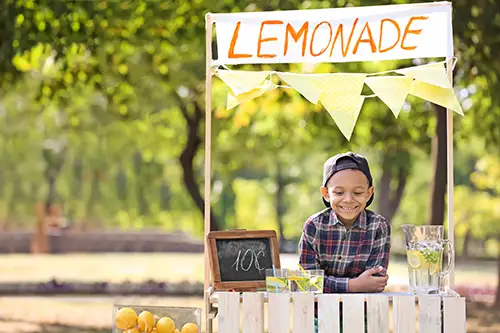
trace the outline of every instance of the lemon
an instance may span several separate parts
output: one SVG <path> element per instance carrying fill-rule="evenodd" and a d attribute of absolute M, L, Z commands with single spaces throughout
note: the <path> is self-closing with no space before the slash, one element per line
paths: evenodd
<path fill-rule="evenodd" d="M 142 333 L 142 332 L 139 328 L 135 327 L 131 328 L 127 330 L 123 332 L 125 333 Z"/>
<path fill-rule="evenodd" d="M 151 312 L 147 311 L 143 311 L 139 314 L 138 319 L 138 326 L 141 332 L 143 332 L 150 333 L 153 329 L 155 324 L 155 320 L 154 316 Z"/>
<path fill-rule="evenodd" d="M 173 333 L 175 329 L 175 324 L 172 318 L 168 317 L 163 317 L 161 318 L 160 318 L 156 325 L 156 330 L 157 328 L 158 333 Z"/>
<path fill-rule="evenodd" d="M 135 326 L 137 322 L 137 315 L 135 311 L 133 309 L 129 308 L 123 308 L 119 310 L 118 309 L 116 316 L 115 323 L 117 328 L 124 330 L 126 330 L 135 327 Z"/>
<path fill-rule="evenodd" d="M 429 273 L 430 275 L 434 275 L 440 271 L 440 267 L 439 263 L 430 263 L 429 266 Z"/>
<path fill-rule="evenodd" d="M 424 258 L 421 252 L 417 250 L 408 250 L 407 252 L 407 256 L 408 264 L 414 269 L 418 269 L 422 264 L 424 260 Z"/>
<path fill-rule="evenodd" d="M 182 333 L 177 329 L 175 329 L 174 333 Z"/>
<path fill-rule="evenodd" d="M 182 328 L 181 333 L 198 333 L 198 328 L 196 324 L 192 323 L 186 323 Z"/>
<path fill-rule="evenodd" d="M 158 333 L 158 331 L 156 327 L 154 327 L 151 332 L 152 333 Z"/>

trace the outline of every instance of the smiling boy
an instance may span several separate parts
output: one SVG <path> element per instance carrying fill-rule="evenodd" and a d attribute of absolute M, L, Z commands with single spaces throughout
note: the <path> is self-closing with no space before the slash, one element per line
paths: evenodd
<path fill-rule="evenodd" d="M 387 271 L 390 248 L 390 226 L 386 219 L 377 213 L 366 209 L 373 202 L 374 192 L 373 181 L 366 158 L 358 154 L 350 152 L 332 156 L 324 164 L 323 182 L 321 188 L 322 199 L 326 209 L 309 217 L 305 223 L 299 245 L 299 261 L 304 269 L 325 269 L 324 293 L 382 292 L 386 286 L 388 278 Z"/>

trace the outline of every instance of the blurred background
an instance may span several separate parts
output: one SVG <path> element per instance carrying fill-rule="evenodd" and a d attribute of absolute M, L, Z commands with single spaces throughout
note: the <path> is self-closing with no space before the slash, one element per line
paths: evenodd
<path fill-rule="evenodd" d="M 203 183 L 204 151 L 205 13 L 320 8 L 408 3 L 404 1 L 314 1 L 276 0 L 64 1 L 2 0 L 0 10 L 0 332 L 60 332 L 91 333 L 111 330 L 112 303 L 203 307 Z M 305 218 L 322 209 L 319 190 L 324 160 L 338 152 L 351 150 L 368 156 L 375 179 L 376 195 L 372 209 L 387 217 L 392 224 L 393 238 L 388 290 L 402 290 L 408 281 L 401 224 L 442 224 L 446 219 L 446 110 L 410 96 L 398 120 L 379 99 L 366 100 L 350 142 L 346 141 L 327 112 L 288 89 L 277 89 L 226 112 L 227 87 L 215 77 L 213 87 L 212 205 L 212 231 L 235 228 L 274 229 L 278 233 L 284 266 L 297 263 L 297 245 Z M 497 0 L 460 0 L 452 2 L 456 63 L 453 82 L 466 115 L 454 117 L 456 290 L 467 297 L 468 332 L 500 332 L 500 81 L 500 6 Z M 308 65 L 239 66 L 234 69 L 324 72 L 380 72 L 442 59 L 417 59 L 401 61 Z"/>

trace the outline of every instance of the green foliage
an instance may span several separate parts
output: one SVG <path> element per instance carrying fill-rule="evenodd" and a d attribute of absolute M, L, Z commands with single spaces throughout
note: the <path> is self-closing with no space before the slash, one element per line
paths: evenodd
<path fill-rule="evenodd" d="M 85 228 L 150 228 L 181 229 L 202 235 L 202 214 L 185 184 L 186 166 L 178 160 L 189 141 L 189 132 L 194 132 L 193 177 L 200 192 L 203 184 L 203 149 L 204 119 L 196 113 L 203 109 L 205 64 L 205 13 L 338 7 L 362 4 L 358 1 L 313 1 L 277 0 L 257 1 L 209 0 L 185 1 L 82 1 L 78 2 L 7 0 L 0 12 L 0 220 L 3 227 L 33 227 L 34 204 L 54 194 L 54 200 L 64 206 L 64 215 L 73 223 Z M 431 178 L 430 141 L 435 131 L 435 121 L 428 104 L 412 97 L 397 120 L 385 105 L 373 97 L 365 102 L 351 141 L 346 141 L 327 112 L 320 105 L 314 106 L 291 89 L 279 88 L 230 111 L 225 110 L 227 87 L 214 78 L 213 91 L 213 209 L 223 228 L 277 228 L 280 222 L 286 238 L 298 237 L 305 218 L 323 208 L 319 195 L 322 162 L 337 151 L 352 150 L 367 154 L 378 186 L 386 164 L 393 180 L 402 169 L 409 175 L 402 202 L 393 219 L 396 228 L 403 223 L 425 224 Z M 498 92 L 500 16 L 495 1 L 476 2 L 464 0 L 454 2 L 454 27 L 457 62 L 455 82 L 467 113 L 465 118 L 454 117 L 457 136 L 456 168 L 457 192 L 456 196 L 457 234 L 462 237 L 467 227 L 473 227 L 476 238 L 496 235 L 493 221 L 498 198 L 498 161 L 493 161 L 500 139 L 497 123 L 500 115 Z M 410 60 L 371 63 L 323 64 L 307 68 L 315 72 L 376 72 L 411 65 Z M 240 66 L 251 70 L 268 69 L 297 72 L 305 70 L 302 65 Z M 374 208 L 388 193 L 377 192 Z M 55 191 L 48 184 L 53 177 L 55 181 Z M 362 5 L 381 4 L 369 0 Z M 389 189 L 393 193 L 396 186 L 391 182 Z"/>

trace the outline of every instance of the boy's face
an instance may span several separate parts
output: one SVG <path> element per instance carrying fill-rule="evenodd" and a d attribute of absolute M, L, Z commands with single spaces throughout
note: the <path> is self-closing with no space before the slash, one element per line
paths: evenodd
<path fill-rule="evenodd" d="M 351 224 L 365 208 L 368 201 L 371 197 L 373 193 L 373 186 L 370 187 L 368 180 L 364 174 L 361 171 L 352 169 L 347 169 L 335 173 L 329 180 L 326 187 L 321 187 L 322 194 L 326 201 L 330 202 L 332 208 L 343 223 Z"/>

